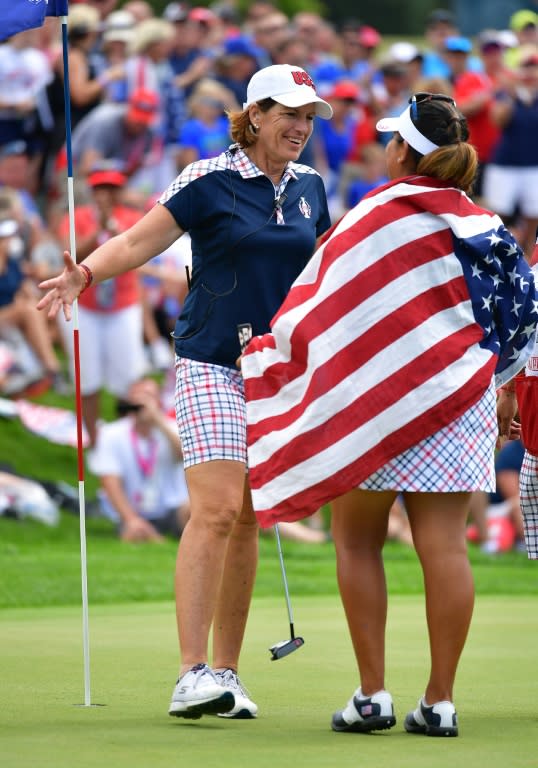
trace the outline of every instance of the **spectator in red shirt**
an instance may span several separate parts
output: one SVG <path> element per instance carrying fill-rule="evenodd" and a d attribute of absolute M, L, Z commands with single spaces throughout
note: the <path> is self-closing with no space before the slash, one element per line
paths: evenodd
<path fill-rule="evenodd" d="M 469 130 L 469 142 L 476 148 L 479 161 L 479 170 L 474 191 L 475 195 L 480 195 L 481 191 L 484 166 L 491 160 L 492 154 L 500 135 L 499 129 L 491 117 L 491 106 L 493 102 L 494 84 L 492 80 L 486 73 L 468 70 L 468 58 L 472 48 L 471 41 L 463 37 L 448 37 L 445 41 L 445 57 L 451 71 L 450 79 L 453 85 L 453 96 L 460 110 L 466 117 Z"/>
<path fill-rule="evenodd" d="M 80 370 L 83 418 L 88 432 L 91 447 L 95 445 L 100 402 L 100 390 L 104 387 L 118 398 L 125 398 L 130 385 L 141 377 L 145 369 L 145 356 L 143 342 L 143 313 L 140 297 L 138 276 L 133 270 L 94 286 L 90 286 L 79 299 L 80 359 Z M 75 207 L 75 229 L 77 233 L 77 260 L 81 261 L 90 253 L 113 236 L 127 230 L 142 217 L 142 212 L 122 204 L 121 196 L 127 177 L 112 162 L 100 162 L 88 175 L 87 182 L 92 194 L 91 203 Z M 60 324 L 66 348 L 70 353 L 73 371 L 73 338 L 70 326 L 61 317 Z M 66 213 L 60 224 L 59 238 L 65 248 L 69 250 L 69 219 Z"/>

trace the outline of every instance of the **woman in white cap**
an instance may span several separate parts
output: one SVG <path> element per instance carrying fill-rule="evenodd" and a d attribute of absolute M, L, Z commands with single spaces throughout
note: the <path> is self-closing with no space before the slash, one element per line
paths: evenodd
<path fill-rule="evenodd" d="M 187 230 L 192 241 L 192 271 L 190 291 L 176 325 L 177 415 L 192 513 L 180 539 L 176 575 L 176 594 L 181 666 L 169 709 L 169 714 L 193 720 L 206 713 L 241 718 L 255 718 L 258 708 L 242 687 L 237 674 L 240 653 L 256 571 L 258 529 L 251 502 L 247 475 L 245 402 L 242 377 L 235 363 L 241 352 L 237 325 L 249 323 L 254 334 L 264 333 L 292 283 L 313 253 L 317 239 L 331 225 L 322 178 L 312 169 L 296 162 L 311 134 L 316 115 L 329 120 L 333 112 L 329 104 L 318 97 L 308 72 L 290 65 L 272 65 L 251 77 L 243 110 L 229 114 L 232 146 L 216 158 L 194 162 L 181 172 L 142 221 L 98 248 L 77 266 L 66 252 L 64 273 L 41 286 L 49 290 L 38 306 L 53 315 L 62 309 L 69 318 L 72 301 L 92 282 L 99 282 L 141 265 L 165 250 Z M 208 666 L 208 636 L 213 626 L 213 667 Z"/>

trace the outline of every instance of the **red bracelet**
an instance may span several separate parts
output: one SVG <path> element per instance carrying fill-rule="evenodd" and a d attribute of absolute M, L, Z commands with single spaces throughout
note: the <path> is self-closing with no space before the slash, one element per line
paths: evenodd
<path fill-rule="evenodd" d="M 84 292 L 91 284 L 93 280 L 93 273 L 89 267 L 82 263 L 77 265 L 82 271 L 84 277 L 85 283 L 80 293 Z"/>

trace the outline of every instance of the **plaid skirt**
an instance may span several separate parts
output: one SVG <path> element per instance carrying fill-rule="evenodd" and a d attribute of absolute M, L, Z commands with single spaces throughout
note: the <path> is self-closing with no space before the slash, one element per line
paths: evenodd
<path fill-rule="evenodd" d="M 520 501 L 524 524 L 524 530 L 525 542 L 529 559 L 538 559 L 538 457 L 533 455 L 526 451 L 524 457 L 520 473 Z"/>
<path fill-rule="evenodd" d="M 246 425 L 246 410 L 243 379 L 240 371 L 227 367 L 176 357 L 176 387 L 175 391 L 176 417 L 183 450 L 183 460 L 185 469 L 193 465 L 213 460 L 232 460 L 247 463 Z"/>
<path fill-rule="evenodd" d="M 494 451 L 498 432 L 496 410 L 496 393 L 494 380 L 479 401 L 453 422 L 400 454 L 372 474 L 358 488 L 370 490 L 390 490 L 420 492 L 467 492 L 478 490 L 490 492 L 495 490 Z"/>

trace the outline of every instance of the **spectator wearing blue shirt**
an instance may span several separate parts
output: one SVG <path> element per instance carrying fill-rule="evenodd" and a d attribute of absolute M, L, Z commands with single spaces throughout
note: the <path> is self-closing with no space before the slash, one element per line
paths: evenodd
<path fill-rule="evenodd" d="M 450 11 L 443 9 L 435 9 L 429 15 L 426 22 L 425 36 L 430 48 L 424 52 L 423 65 L 423 78 L 440 78 L 449 80 L 451 75 L 451 69 L 445 58 L 446 44 L 447 38 L 461 39 L 454 15 Z M 479 57 L 470 56 L 467 65 L 470 71 L 483 71 L 483 66 Z"/>
<path fill-rule="evenodd" d="M 232 93 L 215 80 L 208 78 L 203 78 L 195 88 L 188 102 L 189 109 L 191 116 L 184 124 L 180 132 L 177 159 L 179 171 L 194 161 L 214 157 L 226 149 L 229 143 L 229 123 L 224 110 L 236 111 L 239 107 Z"/>
<path fill-rule="evenodd" d="M 264 53 L 256 47 L 249 37 L 241 35 L 225 39 L 221 54 L 215 59 L 214 76 L 218 81 L 233 93 L 238 104 L 242 105 L 246 98 L 247 87 L 251 77 L 260 67 L 260 62 L 263 61 Z"/>

